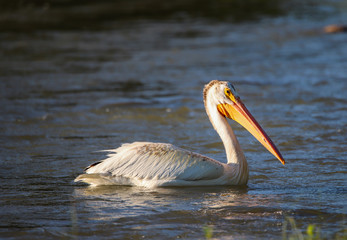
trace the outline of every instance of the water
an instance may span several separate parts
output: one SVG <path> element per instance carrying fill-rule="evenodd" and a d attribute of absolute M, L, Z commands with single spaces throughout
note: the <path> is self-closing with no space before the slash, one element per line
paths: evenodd
<path fill-rule="evenodd" d="M 294 218 L 298 229 L 304 232 L 309 224 L 316 224 L 324 237 L 332 238 L 346 230 L 346 191 L 347 61 L 347 37 L 346 33 L 324 34 L 321 30 L 326 24 L 346 22 L 347 8 L 341 1 L 296 9 L 275 17 L 266 15 L 255 21 L 233 21 L 204 17 L 174 15 L 167 18 L 129 18 L 113 21 L 103 21 L 88 28 L 60 28 L 49 22 L 45 25 L 33 25 L 39 30 L 19 31 L 5 30 L 1 33 L 0 50 L 0 105 L 0 162 L 1 193 L 0 202 L 0 238 L 21 239 L 77 238 L 94 239 L 205 239 L 204 229 L 211 229 L 216 239 L 280 239 L 288 216 Z M 248 133 L 235 123 L 231 122 L 249 162 L 250 178 L 248 186 L 240 188 L 227 187 L 171 188 L 149 189 L 117 186 L 92 188 L 73 183 L 73 179 L 89 164 L 106 156 L 98 150 L 114 148 L 125 142 L 142 141 L 166 142 L 225 161 L 225 155 L 222 143 L 210 124 L 203 107 L 202 86 L 213 79 L 228 80 L 233 82 L 246 105 L 280 149 L 287 163 L 284 167 Z"/>

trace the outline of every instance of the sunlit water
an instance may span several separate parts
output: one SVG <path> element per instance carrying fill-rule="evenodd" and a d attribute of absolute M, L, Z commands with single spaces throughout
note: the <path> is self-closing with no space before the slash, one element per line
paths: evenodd
<path fill-rule="evenodd" d="M 110 239 L 193 239 L 205 237 L 204 228 L 212 229 L 214 237 L 224 239 L 276 239 L 281 238 L 286 217 L 293 217 L 299 229 L 304 231 L 309 224 L 320 226 L 323 236 L 332 237 L 346 229 L 347 113 L 347 34 L 322 34 L 321 27 L 332 22 L 346 20 L 346 9 L 343 15 L 314 18 L 288 16 L 247 23 L 218 22 L 201 19 L 151 21 L 143 20 L 109 23 L 107 30 L 93 31 L 40 31 L 28 34 L 1 33 L 0 119 L 1 123 L 0 150 L 1 157 L 0 238 L 38 239 L 57 238 Z M 234 83 L 245 104 L 278 146 L 287 162 L 285 167 L 261 146 L 251 135 L 236 124 L 231 122 L 249 162 L 250 176 L 248 187 L 240 188 L 227 187 L 171 188 L 149 189 L 130 187 L 101 187 L 93 188 L 73 183 L 73 179 L 89 164 L 106 156 L 98 150 L 115 148 L 124 142 L 143 141 L 166 142 L 225 161 L 223 145 L 208 120 L 202 103 L 202 87 L 212 79 L 229 80 Z"/>

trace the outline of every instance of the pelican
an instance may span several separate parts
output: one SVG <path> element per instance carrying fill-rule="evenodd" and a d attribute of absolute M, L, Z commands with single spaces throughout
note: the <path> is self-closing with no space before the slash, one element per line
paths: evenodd
<path fill-rule="evenodd" d="M 79 175 L 74 182 L 82 181 L 93 186 L 104 185 L 118 185 L 141 186 L 151 188 L 169 186 L 200 186 L 223 185 L 246 185 L 248 181 L 249 173 L 247 161 L 236 137 L 226 118 L 232 119 L 240 124 L 245 128 L 270 152 L 284 165 L 285 161 L 279 151 L 265 132 L 244 105 L 232 84 L 226 81 L 213 80 L 204 87 L 203 94 L 205 108 L 210 121 L 222 140 L 226 152 L 227 162 L 226 164 L 213 159 L 175 146 L 171 144 L 146 142 L 136 142 L 122 145 L 118 148 L 113 150 L 105 150 L 110 153 L 106 159 L 95 163 L 87 167 L 84 174 Z"/>

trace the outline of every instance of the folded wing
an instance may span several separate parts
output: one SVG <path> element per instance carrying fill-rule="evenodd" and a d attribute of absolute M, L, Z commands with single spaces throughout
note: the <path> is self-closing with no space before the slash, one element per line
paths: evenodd
<path fill-rule="evenodd" d="M 215 179 L 221 177 L 224 172 L 223 164 L 205 156 L 176 147 L 170 144 L 143 142 L 137 142 L 129 144 L 124 144 L 120 147 L 113 150 L 109 150 L 108 158 L 100 162 L 93 164 L 86 169 L 86 174 L 80 176 L 89 174 L 93 175 L 98 174 L 104 177 L 117 179 L 118 178 L 134 180 L 174 180 L 195 181 Z M 82 177 L 75 179 L 84 181 Z"/>

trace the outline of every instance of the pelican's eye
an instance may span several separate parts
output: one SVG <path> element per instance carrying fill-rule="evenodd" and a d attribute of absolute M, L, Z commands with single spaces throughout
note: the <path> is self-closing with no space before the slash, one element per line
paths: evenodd
<path fill-rule="evenodd" d="M 234 102 L 235 102 L 235 98 L 231 90 L 229 89 L 231 88 L 225 88 L 224 91 L 225 94 L 227 98 L 228 98 Z"/>

